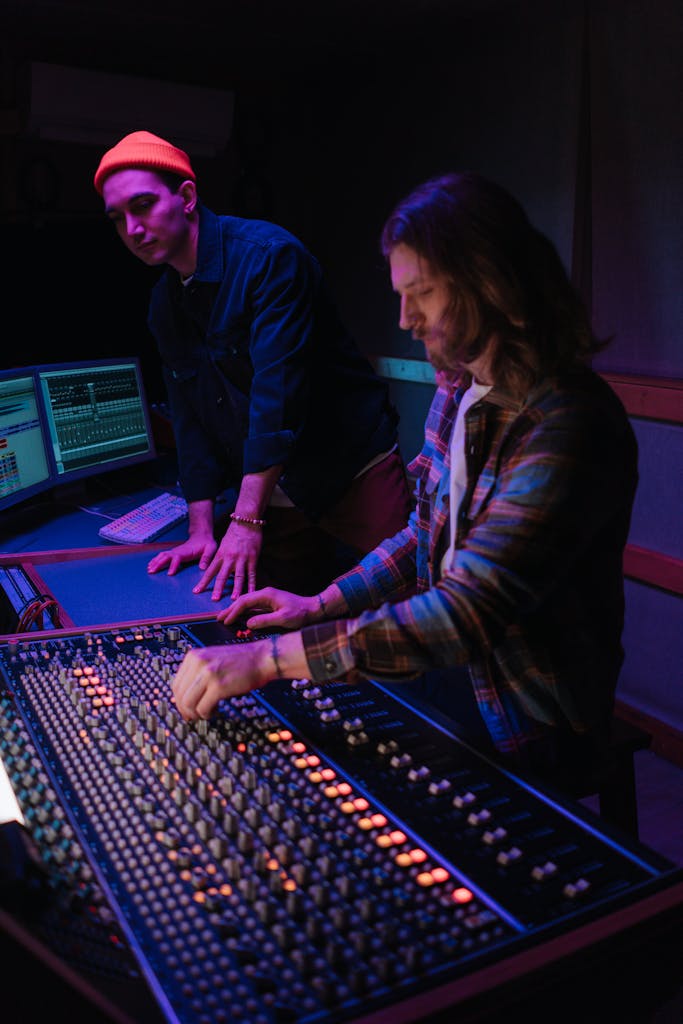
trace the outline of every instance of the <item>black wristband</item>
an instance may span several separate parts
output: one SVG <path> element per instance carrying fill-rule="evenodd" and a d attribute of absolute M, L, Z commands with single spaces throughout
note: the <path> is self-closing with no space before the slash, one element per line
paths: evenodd
<path fill-rule="evenodd" d="M 279 661 L 277 645 L 277 635 L 271 635 L 270 639 L 271 641 L 271 657 L 275 667 L 276 674 L 275 678 L 281 679 L 285 678 L 282 671 Z"/>

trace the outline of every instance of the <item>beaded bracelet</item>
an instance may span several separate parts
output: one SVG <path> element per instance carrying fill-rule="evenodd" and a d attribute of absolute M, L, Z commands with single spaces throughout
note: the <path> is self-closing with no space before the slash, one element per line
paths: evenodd
<path fill-rule="evenodd" d="M 235 512 L 231 512 L 229 518 L 233 521 L 243 524 L 251 525 L 257 527 L 262 527 L 266 525 L 266 519 L 256 518 L 243 516 Z"/>

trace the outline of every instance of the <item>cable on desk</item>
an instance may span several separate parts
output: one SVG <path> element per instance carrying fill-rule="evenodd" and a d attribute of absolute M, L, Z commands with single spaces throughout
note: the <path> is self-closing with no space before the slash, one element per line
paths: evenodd
<path fill-rule="evenodd" d="M 62 624 L 59 613 L 59 605 L 56 599 L 50 594 L 40 594 L 26 602 L 20 612 L 16 632 L 24 632 L 29 630 L 37 623 L 41 629 L 43 613 L 47 612 L 55 628 L 61 628 Z"/>

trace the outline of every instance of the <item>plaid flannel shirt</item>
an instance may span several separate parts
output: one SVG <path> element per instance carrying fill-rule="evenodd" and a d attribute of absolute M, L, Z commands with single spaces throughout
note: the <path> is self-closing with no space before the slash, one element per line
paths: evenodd
<path fill-rule="evenodd" d="M 442 576 L 439 565 L 449 539 L 450 462 L 449 443 L 457 409 L 467 386 L 437 389 L 426 421 L 424 447 L 408 469 L 416 478 L 416 507 L 405 529 L 367 555 L 357 567 L 337 580 L 353 617 L 305 627 L 303 639 L 312 679 L 319 682 L 357 671 L 369 678 L 390 681 L 412 678 L 431 668 L 467 664 L 481 715 L 499 752 L 514 755 L 550 727 L 561 726 L 586 735 L 604 725 L 610 713 L 623 656 L 621 641 L 624 611 L 622 561 L 637 482 L 637 445 L 625 410 L 608 385 L 592 370 L 581 368 L 545 382 L 523 403 L 515 403 L 495 388 L 467 411 L 465 425 L 467 488 L 458 512 L 455 557 Z"/>

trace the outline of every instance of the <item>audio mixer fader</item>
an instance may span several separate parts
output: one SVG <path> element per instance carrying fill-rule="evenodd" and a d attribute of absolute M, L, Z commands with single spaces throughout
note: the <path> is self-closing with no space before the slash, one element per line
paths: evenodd
<path fill-rule="evenodd" d="M 317 686 L 308 680 L 278 681 L 252 694 L 222 702 L 212 721 L 183 722 L 171 699 L 170 681 L 188 648 L 205 644 L 250 642 L 252 634 L 203 619 L 119 626 L 88 632 L 62 631 L 0 643 L 0 754 L 24 818 L 23 838 L 31 845 L 32 868 L 0 888 L 0 907 L 6 920 L 80 982 L 85 1006 L 96 992 L 114 1019 L 136 1022 L 306 1024 L 315 1022 L 453 1020 L 481 1020 L 513 998 L 511 979 L 535 979 L 609 952 L 609 944 L 655 949 L 662 929 L 678 937 L 683 901 L 681 873 L 657 854 L 604 828 L 597 818 L 499 769 L 433 721 L 370 680 Z"/>

